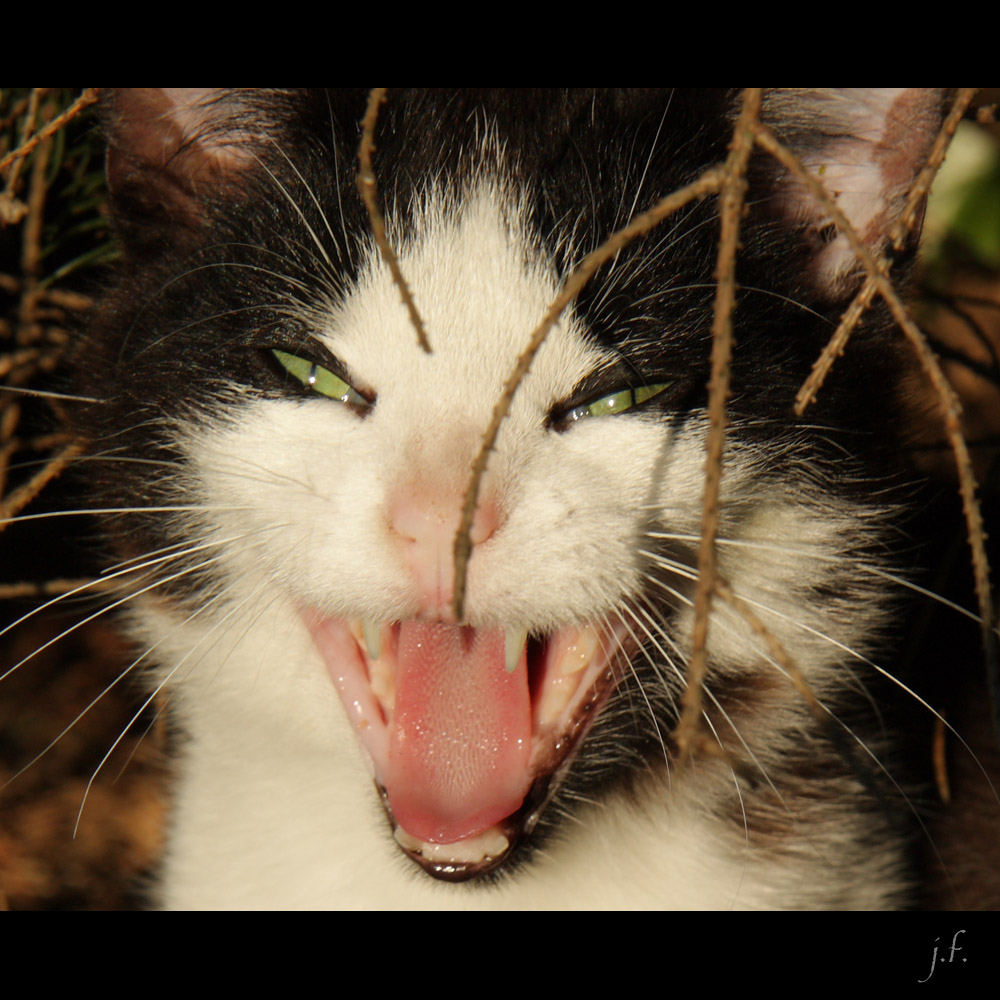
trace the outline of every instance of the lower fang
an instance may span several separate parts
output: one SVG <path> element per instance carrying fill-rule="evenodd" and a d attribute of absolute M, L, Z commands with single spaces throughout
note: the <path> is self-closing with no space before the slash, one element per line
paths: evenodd
<path fill-rule="evenodd" d="M 588 627 L 581 629 L 575 643 L 567 647 L 562 656 L 560 663 L 560 672 L 564 675 L 570 675 L 578 672 L 591 663 L 598 648 L 598 636 L 594 629 Z"/>
<path fill-rule="evenodd" d="M 369 666 L 370 685 L 381 706 L 384 713 L 391 713 L 395 707 L 395 672 L 393 668 L 386 660 L 378 659 L 373 659 Z"/>
<path fill-rule="evenodd" d="M 379 659 L 381 654 L 381 628 L 379 625 L 366 621 L 363 624 L 363 634 L 369 657 L 373 661 Z"/>

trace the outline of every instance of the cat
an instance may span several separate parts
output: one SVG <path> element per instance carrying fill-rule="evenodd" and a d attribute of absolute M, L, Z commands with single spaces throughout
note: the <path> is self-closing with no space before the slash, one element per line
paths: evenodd
<path fill-rule="evenodd" d="M 87 493 L 103 524 L 127 598 L 119 609 L 150 692 L 166 695 L 176 755 L 168 849 L 151 901 L 167 908 L 267 908 L 886 908 L 913 904 L 916 809 L 891 673 L 907 616 L 905 528 L 913 494 L 899 467 L 899 435 L 886 407 L 904 353 L 884 307 L 874 307 L 810 410 L 796 417 L 791 402 L 864 276 L 847 237 L 799 179 L 759 150 L 747 167 L 717 551 L 719 576 L 745 609 L 715 598 L 708 637 L 701 745 L 682 763 L 676 732 L 686 689 L 702 511 L 719 206 L 716 196 L 695 199 L 605 263 L 554 325 L 513 395 L 479 488 L 462 619 L 456 619 L 453 547 L 472 464 L 516 360 L 574 266 L 631 218 L 725 159 L 741 104 L 737 91 L 388 91 L 374 127 L 374 166 L 389 239 L 426 331 L 425 351 L 378 247 L 355 178 L 365 91 L 115 90 L 102 95 L 111 217 L 123 258 L 76 361 L 77 423 L 89 449 Z M 765 91 L 761 118 L 832 193 L 870 251 L 881 255 L 941 123 L 946 96 L 933 90 Z M 777 639 L 820 705 L 812 705 L 770 639 Z M 906 251 L 893 264 L 897 284 L 908 272 Z"/>

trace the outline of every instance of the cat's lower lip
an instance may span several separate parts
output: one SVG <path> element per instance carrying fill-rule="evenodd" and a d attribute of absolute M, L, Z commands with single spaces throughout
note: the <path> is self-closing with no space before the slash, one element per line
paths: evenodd
<path fill-rule="evenodd" d="M 407 833 L 399 824 L 393 823 L 394 838 L 401 848 L 409 857 L 435 877 L 448 881 L 462 881 L 491 870 L 503 861 L 511 849 L 512 842 L 503 825 L 498 824 L 488 828 L 480 833 L 453 844 L 435 844 L 420 840 Z M 391 810 L 387 803 L 387 814 L 391 817 Z"/>
<path fill-rule="evenodd" d="M 525 629 L 488 630 L 425 622 L 374 625 L 326 617 L 306 608 L 301 613 L 334 682 L 352 724 L 373 765 L 374 775 L 401 849 L 434 876 L 450 880 L 470 878 L 499 866 L 522 835 L 530 833 L 566 770 L 573 754 L 614 685 L 616 654 L 622 649 L 624 626 L 566 626 L 541 639 L 519 640 Z"/>

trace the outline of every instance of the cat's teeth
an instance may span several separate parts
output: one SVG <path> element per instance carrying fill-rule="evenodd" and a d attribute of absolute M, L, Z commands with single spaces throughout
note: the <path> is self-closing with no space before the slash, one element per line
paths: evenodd
<path fill-rule="evenodd" d="M 377 661 L 381 655 L 381 625 L 366 620 L 363 624 L 363 634 L 369 657 L 373 661 Z"/>
<path fill-rule="evenodd" d="M 577 642 L 567 648 L 562 657 L 559 668 L 562 675 L 570 675 L 578 672 L 590 664 L 598 647 L 598 633 L 592 628 L 588 627 L 580 630 Z"/>
<path fill-rule="evenodd" d="M 582 672 L 592 664 L 598 651 L 600 644 L 598 632 L 592 626 L 579 629 L 574 640 L 561 651 L 556 651 L 555 669 L 547 675 L 538 708 L 538 717 L 543 725 L 552 725 L 560 719 L 580 688 Z"/>
<path fill-rule="evenodd" d="M 523 628 L 509 627 L 506 629 L 505 650 L 505 664 L 507 673 L 513 673 L 518 664 L 527 639 L 527 630 Z"/>
<path fill-rule="evenodd" d="M 509 846 L 509 840 L 496 825 L 479 834 L 451 844 L 435 844 L 422 841 L 412 836 L 401 827 L 397 825 L 394 832 L 395 839 L 405 849 L 418 852 L 426 859 L 439 863 L 463 865 L 468 864 L 475 864 L 487 859 L 499 857 Z"/>
<path fill-rule="evenodd" d="M 371 661 L 369 668 L 370 682 L 372 691 L 378 699 L 384 712 L 393 712 L 395 704 L 395 672 L 393 667 L 390 663 L 391 657 L 387 657 Z"/>

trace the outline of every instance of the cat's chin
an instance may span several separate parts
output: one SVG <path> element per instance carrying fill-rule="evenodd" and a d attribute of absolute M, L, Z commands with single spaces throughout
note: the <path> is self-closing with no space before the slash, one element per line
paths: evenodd
<path fill-rule="evenodd" d="M 522 629 L 487 629 L 419 619 L 378 625 L 320 615 L 315 609 L 302 609 L 302 617 L 327 668 L 358 738 L 367 752 L 396 841 L 407 856 L 437 878 L 455 881 L 481 876 L 505 863 L 520 840 L 530 835 L 565 774 L 575 752 L 614 687 L 627 631 L 622 624 L 565 626 L 537 640 Z"/>

